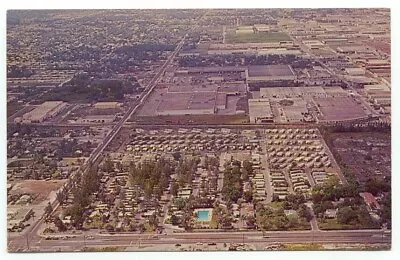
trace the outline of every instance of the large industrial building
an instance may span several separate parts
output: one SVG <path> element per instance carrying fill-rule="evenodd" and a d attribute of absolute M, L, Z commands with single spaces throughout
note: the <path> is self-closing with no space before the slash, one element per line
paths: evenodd
<path fill-rule="evenodd" d="M 116 102 L 98 102 L 94 104 L 94 107 L 97 109 L 114 109 L 118 108 L 122 106 L 122 103 Z"/>
<path fill-rule="evenodd" d="M 301 97 L 305 98 L 310 97 L 333 97 L 338 96 L 336 97 L 348 96 L 348 93 L 344 89 L 339 86 L 321 87 L 323 86 L 310 86 L 306 87 L 280 87 L 260 88 L 260 97 L 265 98 L 292 98 Z"/>
<path fill-rule="evenodd" d="M 290 65 L 255 65 L 253 66 L 249 66 L 246 72 L 246 79 L 247 83 L 265 82 L 270 81 L 292 81 L 296 80 L 296 76 L 293 70 Z"/>
<path fill-rule="evenodd" d="M 16 120 L 28 123 L 39 123 L 49 119 L 55 116 L 61 112 L 67 105 L 68 104 L 62 101 L 47 101 L 38 106 L 30 112 L 26 113 L 22 116 L 22 120 L 21 118 L 16 118 Z"/>
<path fill-rule="evenodd" d="M 313 99 L 320 113 L 319 121 L 339 121 L 354 120 L 363 119 L 367 117 L 367 115 L 364 111 L 362 107 L 357 104 L 352 98 L 348 97 L 331 97 L 319 98 L 315 97 Z"/>
<path fill-rule="evenodd" d="M 216 112 L 217 92 L 193 92 L 191 93 L 167 93 L 163 95 L 163 99 L 156 109 L 156 115 L 182 115 L 205 114 L 213 114 Z"/>

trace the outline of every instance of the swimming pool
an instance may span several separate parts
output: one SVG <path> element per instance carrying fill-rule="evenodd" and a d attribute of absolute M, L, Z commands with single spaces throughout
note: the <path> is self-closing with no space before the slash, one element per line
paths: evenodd
<path fill-rule="evenodd" d="M 199 209 L 201 210 L 196 210 L 197 216 L 197 221 L 211 221 L 212 211 L 212 209 Z"/>

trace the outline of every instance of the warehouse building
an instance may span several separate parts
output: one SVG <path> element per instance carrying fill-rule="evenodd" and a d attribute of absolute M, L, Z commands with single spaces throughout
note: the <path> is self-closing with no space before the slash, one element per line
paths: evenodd
<path fill-rule="evenodd" d="M 338 121 L 352 120 L 363 119 L 367 117 L 367 116 L 362 107 L 357 104 L 354 100 L 348 97 L 335 97 L 317 98 L 313 98 L 313 99 L 320 114 L 319 121 L 335 121 L 340 122 Z"/>
<path fill-rule="evenodd" d="M 59 114 L 67 105 L 68 104 L 62 101 L 48 101 L 43 103 L 30 112 L 26 113 L 22 116 L 22 122 L 29 123 L 39 123 L 49 119 Z"/>
<path fill-rule="evenodd" d="M 246 72 L 246 79 L 248 83 L 262 82 L 271 81 L 292 81 L 296 79 L 296 75 L 290 65 L 255 65 L 253 66 L 249 66 Z"/>
<path fill-rule="evenodd" d="M 309 96 L 311 97 L 315 96 L 320 97 L 325 97 L 328 95 L 327 94 L 323 87 L 317 86 L 311 86 L 309 87 L 278 87 L 260 88 L 260 96 L 266 98 L 280 98 L 278 99 L 286 98 L 290 98 L 305 97 Z"/>
<path fill-rule="evenodd" d="M 122 106 L 122 103 L 116 102 L 98 102 L 94 104 L 94 107 L 97 109 L 114 109 L 118 108 Z"/>
<path fill-rule="evenodd" d="M 365 70 L 362 68 L 352 67 L 350 68 L 345 68 L 345 72 L 349 75 L 356 76 L 361 75 L 365 75 Z"/>
<path fill-rule="evenodd" d="M 183 115 L 206 114 L 214 114 L 216 111 L 216 106 L 217 92 L 194 92 L 192 93 L 167 93 L 163 95 L 163 99 L 158 106 L 156 110 L 156 115 Z"/>

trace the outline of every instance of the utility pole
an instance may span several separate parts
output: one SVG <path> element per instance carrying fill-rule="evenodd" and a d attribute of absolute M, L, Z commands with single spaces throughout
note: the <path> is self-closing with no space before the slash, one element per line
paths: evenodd
<path fill-rule="evenodd" d="M 27 233 L 26 238 L 27 248 L 29 252 L 29 236 L 28 238 L 29 234 L 30 233 Z"/>

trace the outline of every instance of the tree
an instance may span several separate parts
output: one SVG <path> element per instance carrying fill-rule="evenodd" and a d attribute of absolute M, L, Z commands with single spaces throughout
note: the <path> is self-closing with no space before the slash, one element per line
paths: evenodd
<path fill-rule="evenodd" d="M 137 226 L 135 222 L 136 221 L 130 221 L 130 222 L 128 226 L 128 230 L 131 232 L 136 231 L 137 227 Z"/>
<path fill-rule="evenodd" d="M 219 224 L 222 229 L 228 229 L 232 228 L 232 218 L 230 217 L 226 214 L 222 214 L 219 219 Z"/>
<path fill-rule="evenodd" d="M 175 197 L 177 196 L 179 188 L 179 184 L 175 181 L 173 181 L 171 185 L 171 194 Z"/>
<path fill-rule="evenodd" d="M 44 210 L 45 212 L 46 217 L 47 217 L 52 213 L 53 209 L 52 205 L 51 205 L 49 201 L 48 203 Z"/>
<path fill-rule="evenodd" d="M 279 196 L 278 195 L 274 193 L 272 197 L 272 201 L 275 202 L 279 201 Z"/>
<path fill-rule="evenodd" d="M 157 228 L 159 223 L 159 220 L 156 214 L 157 213 L 153 213 L 149 218 L 149 225 L 155 228 Z"/>
<path fill-rule="evenodd" d="M 243 163 L 243 169 L 247 171 L 245 172 L 249 173 L 247 174 L 251 176 L 253 175 L 253 163 L 247 160 L 244 160 Z"/>
<path fill-rule="evenodd" d="M 337 215 L 337 221 L 342 224 L 350 224 L 357 220 L 358 218 L 357 214 L 351 207 L 347 207 L 347 206 L 339 209 Z"/>
<path fill-rule="evenodd" d="M 174 200 L 174 203 L 178 209 L 178 210 L 182 210 L 185 207 L 186 203 L 185 199 L 181 198 L 178 198 Z"/>
<path fill-rule="evenodd" d="M 249 216 L 246 218 L 246 222 L 247 226 L 251 228 L 255 226 L 256 220 L 256 218 L 255 217 L 250 215 L 251 216 Z"/>
<path fill-rule="evenodd" d="M 388 193 L 383 199 L 381 203 L 382 208 L 381 209 L 379 212 L 380 214 L 382 223 L 387 225 L 388 228 L 391 229 L 391 222 L 392 218 L 391 213 L 392 212 L 391 207 L 392 209 L 391 202 L 391 193 Z"/>
<path fill-rule="evenodd" d="M 286 200 L 288 203 L 288 208 L 294 209 L 297 210 L 300 206 L 301 204 L 305 202 L 305 198 L 303 194 L 299 193 L 295 193 L 297 194 L 289 194 L 286 196 Z"/>
<path fill-rule="evenodd" d="M 175 161 L 179 161 L 181 157 L 181 153 L 179 152 L 174 152 L 176 153 L 172 153 L 172 155 L 175 160 Z"/>
<path fill-rule="evenodd" d="M 225 200 L 226 201 L 237 202 L 237 201 L 242 195 L 243 191 L 243 187 L 242 183 L 241 176 L 240 166 L 236 166 L 232 167 L 227 167 L 224 172 L 224 181 L 222 191 L 223 196 Z"/>
<path fill-rule="evenodd" d="M 64 200 L 65 202 L 66 196 L 66 192 L 65 194 L 64 190 L 57 192 L 56 195 L 57 199 L 60 204 L 63 204 Z"/>
<path fill-rule="evenodd" d="M 305 205 L 303 204 L 300 208 L 298 212 L 299 216 L 306 219 L 309 223 L 311 221 L 313 217 L 311 212 L 309 208 Z"/>
<path fill-rule="evenodd" d="M 390 182 L 385 182 L 384 180 L 380 180 L 376 178 L 371 178 L 373 179 L 369 179 L 365 184 L 365 191 L 368 192 L 369 192 L 375 196 L 382 192 L 386 192 L 390 191 Z"/>
<path fill-rule="evenodd" d="M 73 224 L 75 227 L 76 228 L 81 228 L 84 220 L 84 209 L 81 205 L 77 204 L 73 204 L 73 205 L 68 208 L 67 207 L 66 214 L 69 215 L 70 215 L 73 222 Z"/>
<path fill-rule="evenodd" d="M 54 219 L 54 223 L 56 227 L 57 227 L 59 232 L 63 232 L 66 231 L 66 228 L 64 224 L 60 218 L 59 217 L 55 217 Z"/>
<path fill-rule="evenodd" d="M 180 224 L 180 220 L 176 215 L 172 215 L 171 218 L 171 224 L 174 225 L 179 225 Z"/>
<path fill-rule="evenodd" d="M 243 197 L 246 202 L 252 202 L 253 198 L 253 195 L 251 191 L 246 191 L 243 193 Z"/>
<path fill-rule="evenodd" d="M 187 230 L 192 230 L 193 228 L 194 223 L 193 222 L 192 215 L 192 211 L 189 211 L 185 212 L 182 218 L 181 223 L 184 229 Z"/>
<path fill-rule="evenodd" d="M 109 232 L 114 232 L 114 230 L 115 230 L 113 225 L 109 223 L 107 225 L 106 223 L 105 229 Z"/>
<path fill-rule="evenodd" d="M 103 166 L 103 171 L 110 173 L 113 171 L 114 171 L 114 164 L 110 157 L 111 156 L 107 156 L 104 161 Z"/>
<path fill-rule="evenodd" d="M 144 225 L 144 223 L 140 223 L 138 226 L 138 230 L 141 232 L 142 232 L 146 231 L 146 229 Z"/>

